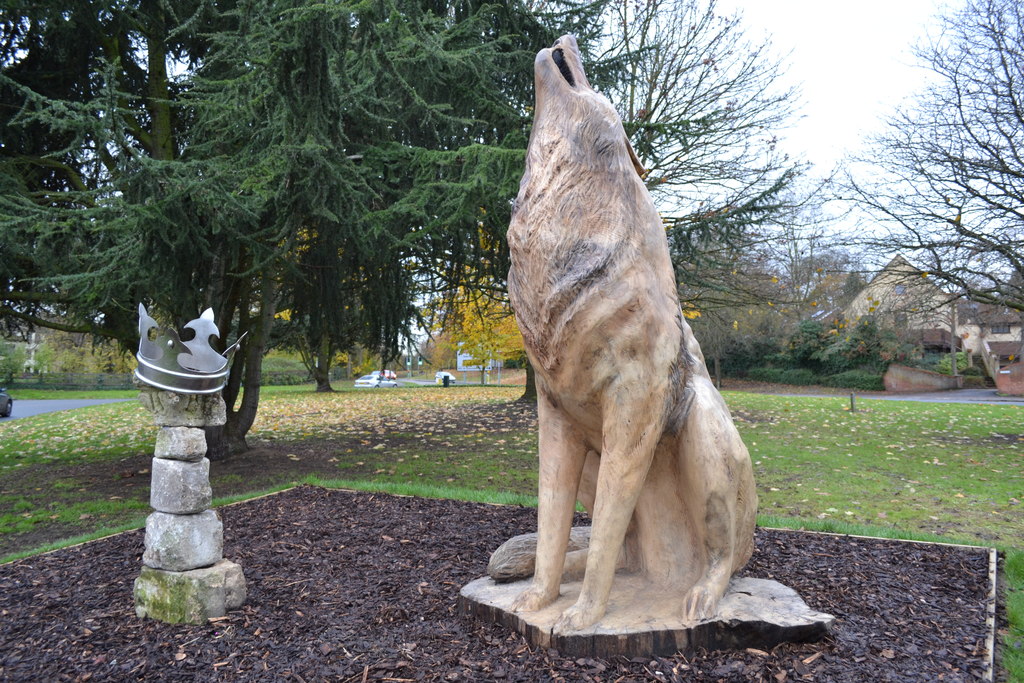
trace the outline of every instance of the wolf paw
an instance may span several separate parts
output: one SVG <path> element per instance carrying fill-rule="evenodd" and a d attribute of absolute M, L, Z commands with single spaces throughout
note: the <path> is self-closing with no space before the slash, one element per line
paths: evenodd
<path fill-rule="evenodd" d="M 600 620 L 604 613 L 604 610 L 588 605 L 582 605 L 578 602 L 565 611 L 554 625 L 553 629 L 555 633 L 566 633 L 579 631 L 588 627 Z"/>
<path fill-rule="evenodd" d="M 685 598 L 683 604 L 682 616 L 688 622 L 694 624 L 714 616 L 717 608 L 718 599 L 706 585 L 698 584 L 691 589 Z"/>
<path fill-rule="evenodd" d="M 531 612 L 539 610 L 553 602 L 558 596 L 557 589 L 553 595 L 535 586 L 531 586 L 522 592 L 512 603 L 510 607 L 511 611 L 516 612 Z"/>

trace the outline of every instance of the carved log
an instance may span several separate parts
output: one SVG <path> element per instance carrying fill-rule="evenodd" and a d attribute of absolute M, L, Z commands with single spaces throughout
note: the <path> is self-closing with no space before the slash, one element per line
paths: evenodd
<path fill-rule="evenodd" d="M 538 534 L 534 579 L 510 608 L 521 613 L 543 610 L 558 598 L 564 571 L 581 555 L 567 553 L 572 514 L 577 499 L 591 512 L 594 524 L 578 601 L 564 608 L 553 627 L 556 633 L 569 634 L 602 622 L 617 582 L 616 569 L 623 563 L 661 591 L 650 599 L 670 603 L 684 621 L 694 624 L 713 615 L 733 573 L 751 557 L 757 500 L 749 456 L 732 422 L 730 412 L 710 380 L 699 346 L 681 313 L 664 226 L 641 178 L 643 171 L 612 105 L 589 86 L 574 38 L 565 35 L 535 59 L 536 107 L 526 165 L 508 234 L 512 263 L 508 289 L 537 381 L 540 446 Z"/>

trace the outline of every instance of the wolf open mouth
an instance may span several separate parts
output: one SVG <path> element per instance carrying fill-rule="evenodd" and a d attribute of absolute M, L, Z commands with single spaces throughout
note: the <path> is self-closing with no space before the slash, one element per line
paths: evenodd
<path fill-rule="evenodd" d="M 552 57 L 561 73 L 570 86 L 575 87 L 576 83 L 568 64 L 566 63 L 563 50 L 560 48 L 552 51 Z"/>

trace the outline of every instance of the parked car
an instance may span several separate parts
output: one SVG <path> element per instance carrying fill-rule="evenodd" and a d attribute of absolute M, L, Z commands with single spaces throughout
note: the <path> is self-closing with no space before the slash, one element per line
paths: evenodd
<path fill-rule="evenodd" d="M 14 399 L 7 393 L 5 388 L 0 388 L 0 417 L 9 417 L 12 413 Z"/>
<path fill-rule="evenodd" d="M 451 373 L 444 371 L 438 371 L 435 375 L 435 383 L 440 385 L 445 383 L 445 379 L 447 376 L 448 385 L 456 383 L 456 377 Z"/>
<path fill-rule="evenodd" d="M 378 374 L 372 374 L 361 377 L 355 381 L 356 388 L 380 388 L 385 387 L 394 388 L 398 386 L 397 381 L 383 377 Z"/>

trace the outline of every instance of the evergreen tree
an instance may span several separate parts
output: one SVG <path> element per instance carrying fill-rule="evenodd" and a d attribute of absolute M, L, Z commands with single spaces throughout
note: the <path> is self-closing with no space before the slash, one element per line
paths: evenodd
<path fill-rule="evenodd" d="M 0 304 L 6 320 L 111 336 L 135 346 L 135 303 L 146 298 L 177 327 L 212 305 L 224 339 L 249 334 L 233 362 L 227 389 L 228 425 L 208 438 L 211 458 L 241 448 L 258 406 L 261 362 L 277 310 L 288 307 L 306 345 L 340 349 L 359 343 L 386 358 L 395 356 L 420 292 L 458 286 L 480 272 L 504 276 L 508 261 L 502 239 L 525 148 L 534 53 L 567 27 L 548 28 L 520 3 L 400 0 L 324 4 L 297 0 L 243 0 L 221 3 L 111 0 L 66 8 L 57 1 L 5 17 L 0 81 L 6 106 L 0 116 L 0 278 Z M 587 5 L 569 18 L 591 16 Z"/>
<path fill-rule="evenodd" d="M 133 299 L 162 293 L 142 285 L 140 254 L 154 209 L 136 201 L 140 178 L 176 158 L 183 148 L 181 111 L 175 106 L 185 84 L 168 73 L 168 64 L 188 64 L 203 52 L 204 41 L 193 28 L 205 15 L 200 2 L 109 2 L 83 3 L 45 2 L 24 4 L 3 14 L 0 58 L 0 172 L 0 311 L 7 326 L 43 325 L 119 338 L 129 345 L 135 329 Z M 162 281 L 160 289 L 173 288 L 173 282 Z"/>

